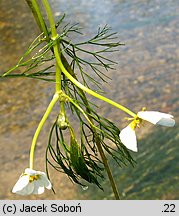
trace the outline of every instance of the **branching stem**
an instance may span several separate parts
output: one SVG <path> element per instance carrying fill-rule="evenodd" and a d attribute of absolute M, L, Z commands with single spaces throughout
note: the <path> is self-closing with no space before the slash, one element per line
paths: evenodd
<path fill-rule="evenodd" d="M 43 126 L 52 110 L 52 109 L 57 101 L 59 100 L 59 94 L 57 93 L 55 93 L 52 100 L 51 101 L 39 124 L 34 135 L 33 140 L 32 138 L 32 143 L 30 151 L 30 168 L 33 169 L 34 165 L 34 156 L 35 148 L 37 141 L 38 137 Z"/>
<path fill-rule="evenodd" d="M 79 88 L 83 91 L 85 91 L 90 94 L 113 105 L 118 106 L 119 109 L 124 108 L 129 115 L 130 112 L 130 115 L 134 116 L 136 115 L 129 110 L 120 105 L 119 105 L 111 100 L 104 97 L 87 88 L 84 86 L 68 73 L 68 72 L 63 65 L 62 60 L 61 62 L 61 57 L 59 53 L 60 50 L 58 49 L 54 46 L 54 52 L 56 59 L 56 61 L 58 65 L 61 69 L 64 74 Z M 105 167 L 111 184 L 115 197 L 117 200 L 120 199 L 118 190 L 117 189 L 114 179 L 105 155 L 100 142 L 98 139 L 99 139 L 97 132 L 93 129 L 95 132 L 97 146 Z M 57 33 L 54 32 L 56 32 L 56 28 L 53 28 L 54 26 L 54 18 L 48 2 L 48 0 L 43 0 L 44 6 L 48 15 L 49 21 L 52 26 L 53 30 L 53 37 L 56 38 Z"/>
<path fill-rule="evenodd" d="M 59 93 L 61 90 L 61 70 L 57 63 L 56 66 L 56 92 L 46 111 L 39 124 L 35 132 L 32 142 L 30 153 L 30 168 L 33 169 L 34 161 L 34 156 L 35 148 L 40 131 L 41 131 L 44 124 L 52 110 L 53 107 L 58 100 L 59 98 Z M 34 15 L 38 25 L 42 32 L 44 32 L 47 41 L 49 42 L 50 40 L 46 26 L 46 25 L 42 16 L 42 14 L 40 10 L 36 0 L 32 0 L 32 2 L 28 0 L 26 0 L 32 11 Z M 49 20 L 51 25 L 52 36 L 52 40 L 55 40 L 58 36 L 57 32 L 56 34 L 55 22 L 53 25 L 53 21 L 49 16 Z M 57 53 L 58 51 L 58 43 L 59 42 L 55 41 L 53 47 L 54 51 L 55 49 Z M 44 1 L 44 5 L 45 3 L 47 6 L 47 11 L 49 11 L 48 5 L 46 3 L 46 1 Z M 54 30 L 55 28 L 55 32 Z"/>

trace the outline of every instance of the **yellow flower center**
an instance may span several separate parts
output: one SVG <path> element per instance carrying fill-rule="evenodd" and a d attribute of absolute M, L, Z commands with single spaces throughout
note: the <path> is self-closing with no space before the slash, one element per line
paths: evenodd
<path fill-rule="evenodd" d="M 139 126 L 144 120 L 138 117 L 138 115 L 137 115 L 133 118 L 125 118 L 128 120 L 134 120 L 130 123 L 130 127 L 134 130 L 137 128 L 135 127 L 141 127 Z M 143 106 L 142 111 L 145 111 L 146 109 L 146 107 L 144 107 Z"/>
<path fill-rule="evenodd" d="M 36 176 L 29 176 L 29 181 L 30 183 L 34 181 L 34 180 L 38 180 L 39 179 L 39 175 L 34 175 Z"/>
<path fill-rule="evenodd" d="M 138 125 L 139 128 L 139 124 L 142 123 L 143 120 L 137 116 L 136 116 L 132 122 L 131 121 L 130 126 L 134 131 Z"/>

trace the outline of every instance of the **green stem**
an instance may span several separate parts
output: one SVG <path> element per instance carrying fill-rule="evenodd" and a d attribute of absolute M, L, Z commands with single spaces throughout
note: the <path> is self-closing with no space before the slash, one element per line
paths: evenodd
<path fill-rule="evenodd" d="M 57 43 L 55 43 L 54 48 L 54 52 L 56 59 L 56 61 L 58 65 L 61 69 L 61 71 L 65 74 L 68 79 L 81 89 L 91 95 L 112 105 L 118 108 L 127 113 L 133 117 L 137 116 L 136 115 L 135 113 L 123 106 L 101 95 L 86 87 L 79 82 L 73 77 L 70 75 L 64 66 L 61 60 L 61 59 L 58 48 Z M 52 12 L 49 5 L 48 0 L 43 0 L 46 11 L 48 15 L 49 21 L 51 26 L 52 32 L 52 36 L 54 39 L 55 40 L 58 36 L 57 32 L 56 31 L 55 24 Z"/>
<path fill-rule="evenodd" d="M 1 76 L 4 77 L 10 73 L 14 70 L 18 68 L 19 66 L 20 65 L 16 65 L 10 69 L 5 73 Z"/>
<path fill-rule="evenodd" d="M 33 169 L 34 163 L 34 156 L 35 148 L 37 141 L 38 138 L 41 130 L 44 124 L 52 110 L 52 109 L 57 101 L 58 101 L 59 97 L 59 94 L 57 93 L 55 93 L 52 100 L 51 101 L 49 105 L 40 122 L 37 128 L 33 138 L 31 147 L 30 152 L 30 168 Z"/>
<path fill-rule="evenodd" d="M 90 124 L 91 125 L 95 135 L 95 139 L 97 146 L 98 149 L 103 162 L 107 173 L 108 175 L 109 180 L 111 184 L 112 189 L 114 193 L 116 199 L 119 200 L 120 200 L 120 196 L 116 185 L 110 168 L 108 162 L 108 161 L 106 157 L 102 148 L 100 139 L 97 132 L 96 133 L 96 128 L 90 115 L 85 114 L 84 110 L 75 103 L 72 99 L 67 96 L 67 97 L 72 104 L 73 102 L 73 105 L 77 107 L 77 110 L 78 108 L 81 113 L 82 111 L 82 113 L 87 120 Z M 89 103 L 84 101 L 84 103 L 88 105 L 88 104 Z"/>
<path fill-rule="evenodd" d="M 102 148 L 100 139 L 97 133 L 95 133 L 95 136 L 97 147 L 99 151 L 105 167 L 106 171 L 108 175 L 109 180 L 114 194 L 116 199 L 116 200 L 120 200 L 120 196 L 116 185 L 112 174 L 111 170 L 109 166 L 108 161 L 105 154 L 104 153 L 103 148 Z"/>
<path fill-rule="evenodd" d="M 93 96 L 110 104 L 127 113 L 133 117 L 137 116 L 136 115 L 136 114 L 127 108 L 117 103 L 112 100 L 105 97 L 101 95 L 86 87 L 79 82 L 72 76 L 70 75 L 64 66 L 61 60 L 59 47 L 57 43 L 57 41 L 55 41 L 53 46 L 54 52 L 56 59 L 58 65 L 61 70 L 66 76 L 69 79 L 77 86 L 84 91 Z M 48 0 L 42 0 L 47 13 L 50 24 L 52 36 L 52 39 L 55 40 L 57 39 L 58 35 L 56 30 L 54 18 Z M 56 75 L 56 84 L 57 86 L 59 82 L 60 84 L 61 82 L 62 81 L 58 79 L 60 78 L 61 80 L 61 74 L 60 76 L 58 72 Z M 40 12 L 39 14 L 39 18 L 42 17 Z M 42 21 L 43 19 L 44 18 L 39 19 Z M 35 2 L 36 2 L 36 0 L 32 0 Z M 43 26 L 47 26 L 44 24 L 43 25 Z M 38 6 L 37 4 L 36 8 Z M 44 23 L 44 21 L 42 22 L 43 23 Z M 58 90 L 58 88 L 56 85 L 57 88 Z M 57 70 L 59 70 L 58 68 Z M 38 9 L 39 11 L 39 8 Z"/>
<path fill-rule="evenodd" d="M 57 64 L 56 66 L 56 93 L 53 98 L 48 107 L 46 111 L 37 128 L 33 138 L 30 153 L 30 168 L 33 168 L 34 160 L 34 153 L 37 140 L 41 130 L 53 107 L 59 98 L 59 96 L 58 92 L 60 92 L 61 88 L 61 70 Z M 33 14 L 40 29 L 44 34 L 46 37 L 46 41 L 49 42 L 50 42 L 50 40 L 47 28 L 45 23 L 40 9 L 36 0 L 26 0 L 26 1 L 31 9 Z M 56 50 L 57 48 L 58 50 L 58 45 L 56 41 L 54 44 Z M 52 37 L 54 36 L 54 32 L 55 24 L 53 29 L 52 27 Z M 58 38 L 58 35 L 57 36 Z"/>
<path fill-rule="evenodd" d="M 56 92 L 60 92 L 61 90 L 61 70 L 59 66 L 58 65 L 57 63 L 56 65 Z"/>
<path fill-rule="evenodd" d="M 41 31 L 44 32 L 45 35 L 48 42 L 50 41 L 50 39 L 48 33 L 47 28 L 45 23 L 40 9 L 36 0 L 26 0 L 28 4 L 32 11 L 38 25 Z"/>
<path fill-rule="evenodd" d="M 104 97 L 96 93 L 89 89 L 84 86 L 70 75 L 63 65 L 62 60 L 61 62 L 61 57 L 59 53 L 60 50 L 58 49 L 54 46 L 54 52 L 58 66 L 60 67 L 62 72 L 77 86 L 79 87 L 79 88 L 82 92 L 85 91 L 90 94 L 111 104 L 116 106 L 121 109 L 121 108 L 125 109 L 128 113 L 134 117 L 135 115 L 135 114 L 126 108 L 120 105 L 119 105 L 111 100 Z M 98 135 L 95 129 L 93 127 L 95 134 L 97 146 L 99 150 L 99 152 L 104 163 L 112 188 L 116 199 L 120 199 L 118 191 L 114 180 L 108 163 L 107 159 L 101 146 L 101 143 Z M 53 15 L 49 4 L 47 0 L 43 0 L 44 5 L 49 18 L 50 24 L 53 27 L 55 22 L 54 21 Z M 57 33 L 56 32 L 56 28 L 53 28 L 53 34 L 53 38 L 56 38 Z"/>
<path fill-rule="evenodd" d="M 52 36 L 51 39 L 54 40 L 54 44 L 53 47 L 54 53 L 58 54 L 59 57 L 59 50 L 58 41 L 56 39 L 58 38 L 58 34 L 56 30 L 55 22 L 53 16 L 50 6 L 48 2 L 48 0 L 42 0 L 47 13 L 49 22 L 50 24 L 51 32 Z M 56 66 L 56 92 L 60 91 L 61 89 L 61 70 L 58 64 Z"/>
<path fill-rule="evenodd" d="M 70 102 L 81 112 L 89 123 L 92 127 L 92 128 L 96 128 L 94 124 L 92 123 L 88 116 L 80 106 L 76 103 L 69 97 L 66 95 L 67 99 L 68 97 L 69 102 Z"/>
<path fill-rule="evenodd" d="M 133 117 L 137 116 L 136 115 L 135 113 L 123 106 L 117 103 L 112 100 L 105 97 L 99 94 L 88 88 L 83 85 L 72 76 L 71 76 L 63 65 L 63 64 L 59 55 L 57 54 L 59 53 L 54 52 L 55 54 L 56 60 L 63 73 L 65 74 L 68 79 L 78 87 L 89 94 L 93 96 L 110 104 L 114 106 L 127 113 Z"/>
<path fill-rule="evenodd" d="M 107 158 L 105 154 L 101 145 L 101 140 L 97 132 L 95 127 L 92 127 L 93 131 L 95 135 L 94 138 L 95 136 L 95 141 L 99 152 L 105 167 L 110 183 L 115 196 L 116 200 L 120 200 L 120 196 L 115 182 L 109 165 L 108 162 Z M 92 117 L 90 116 L 91 112 L 91 111 L 92 110 L 88 109 L 89 105 L 88 101 L 84 92 L 82 91 L 84 90 L 79 89 L 82 95 L 83 95 L 82 99 L 87 108 L 86 109 L 87 113 L 90 113 L 87 115 L 91 123 L 94 125 Z M 76 78 L 76 76 L 74 73 L 74 77 Z"/>
<path fill-rule="evenodd" d="M 61 113 L 66 116 L 65 107 L 65 102 L 64 101 L 60 101 L 60 113 Z"/>
<path fill-rule="evenodd" d="M 81 89 L 91 95 L 112 105 L 118 108 L 127 113 L 133 117 L 137 116 L 136 115 L 136 114 L 132 112 L 132 111 L 121 105 L 101 95 L 86 87 L 79 82 L 72 76 L 70 75 L 64 66 L 61 60 L 61 55 L 60 57 L 59 51 L 60 51 L 56 42 L 55 41 L 54 48 L 54 52 L 56 59 L 56 61 L 59 67 L 60 67 L 62 72 L 64 73 L 67 78 L 71 80 L 71 82 L 72 82 Z M 52 38 L 53 40 L 57 39 L 58 35 L 55 27 L 55 23 L 54 19 L 50 6 L 48 2 L 48 0 L 43 0 L 43 3 L 47 13 L 50 24 L 52 34 Z"/>
<path fill-rule="evenodd" d="M 42 0 L 43 3 L 47 14 L 50 25 L 52 36 L 52 40 L 55 40 L 58 36 L 55 25 L 55 22 L 52 11 L 51 10 L 48 0 Z"/>
<path fill-rule="evenodd" d="M 36 0 L 26 0 L 33 13 L 37 23 L 41 31 L 44 32 L 44 33 L 46 37 L 46 41 L 49 42 L 50 42 L 50 40 L 47 28 L 45 23 L 40 9 Z M 59 92 L 61 89 L 61 71 L 58 65 L 56 65 L 56 92 Z M 52 36 L 52 40 L 54 40 L 58 37 L 58 33 L 57 35 L 55 24 L 51 18 L 49 18 L 51 29 Z M 54 44 L 55 49 L 59 50 L 58 49 L 58 43 L 56 40 Z M 48 12 L 49 10 L 49 8 L 46 2 L 44 0 L 44 3 L 47 7 Z"/>

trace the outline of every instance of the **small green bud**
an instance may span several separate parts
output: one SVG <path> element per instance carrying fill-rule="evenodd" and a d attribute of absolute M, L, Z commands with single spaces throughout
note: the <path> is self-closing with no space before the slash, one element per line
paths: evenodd
<path fill-rule="evenodd" d="M 63 114 L 59 114 L 57 118 L 57 125 L 60 129 L 64 130 L 68 127 L 68 123 L 66 121 L 65 115 Z"/>
<path fill-rule="evenodd" d="M 64 130 L 68 127 L 68 123 L 64 122 L 61 122 L 60 126 L 59 124 L 60 129 Z"/>

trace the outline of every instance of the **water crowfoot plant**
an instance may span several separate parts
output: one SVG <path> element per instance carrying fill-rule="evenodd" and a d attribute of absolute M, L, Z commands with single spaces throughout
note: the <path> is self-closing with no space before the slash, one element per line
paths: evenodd
<path fill-rule="evenodd" d="M 65 15 L 56 23 L 48 0 L 37 1 L 35 0 L 26 0 L 33 14 L 41 32 L 39 36 L 34 40 L 15 66 L 4 73 L 0 78 L 13 78 L 22 77 L 36 79 L 54 83 L 55 85 L 55 91 L 52 99 L 43 116 L 36 130 L 31 144 L 29 166 L 21 176 L 13 188 L 13 193 L 17 193 L 22 195 L 37 194 L 43 193 L 45 188 L 50 189 L 52 188 L 49 171 L 49 166 L 53 167 L 57 172 L 63 172 L 74 182 L 84 187 L 88 184 L 94 184 L 98 187 L 103 190 L 100 182 L 104 177 L 104 171 L 106 171 L 113 192 L 116 199 L 121 199 L 115 182 L 106 156 L 111 156 L 116 162 L 121 167 L 129 164 L 133 165 L 134 161 L 128 149 L 137 151 L 137 143 L 134 129 L 144 120 L 168 126 L 174 126 L 174 121 L 171 115 L 147 111 L 138 112 L 137 114 L 124 106 L 100 94 L 101 90 L 101 83 L 107 82 L 108 77 L 105 72 L 113 69 L 116 62 L 107 57 L 107 53 L 112 53 L 116 52 L 121 44 L 116 36 L 107 25 L 98 29 L 97 33 L 92 38 L 85 40 L 81 36 L 81 29 L 76 25 L 64 24 Z M 46 147 L 46 173 L 34 170 L 35 160 L 35 150 L 37 141 L 40 133 L 55 104 L 59 107 L 56 117 L 49 133 L 49 137 Z M 113 122 L 108 119 L 103 117 L 97 112 L 97 108 L 92 100 L 88 98 L 88 94 L 115 107 L 131 116 L 132 121 L 129 126 L 121 131 Z M 80 37 L 79 42 L 73 42 L 71 38 L 71 33 L 76 33 Z M 38 7 L 40 2 L 42 2 L 47 15 L 47 20 L 42 14 L 42 8 Z M 72 123 L 71 114 L 76 115 L 75 129 Z M 92 76 L 89 70 L 93 72 L 98 78 Z M 19 73 L 16 72 L 18 68 L 22 68 Z M 79 134 L 76 134 L 76 128 L 78 128 Z"/>

